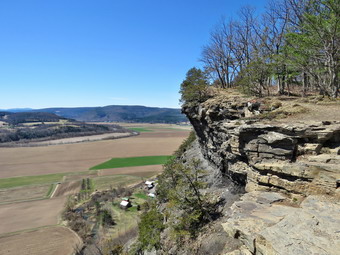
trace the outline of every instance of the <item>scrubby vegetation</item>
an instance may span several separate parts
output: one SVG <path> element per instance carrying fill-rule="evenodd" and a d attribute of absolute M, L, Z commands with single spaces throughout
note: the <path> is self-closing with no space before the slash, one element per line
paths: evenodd
<path fill-rule="evenodd" d="M 155 203 L 151 203 L 149 210 L 144 213 L 141 217 L 141 219 L 139 225 L 139 238 L 138 236 L 139 247 L 137 247 L 141 250 L 146 250 L 150 251 L 154 248 L 157 249 L 161 249 L 160 238 L 161 240 L 160 235 L 162 231 L 163 231 L 165 227 L 163 223 L 164 217 L 157 209 Z"/>
<path fill-rule="evenodd" d="M 154 249 L 158 250 L 162 249 L 161 234 L 164 229 L 168 228 L 172 236 L 178 243 L 195 238 L 200 231 L 201 227 L 212 220 L 216 217 L 215 207 L 212 202 L 208 194 L 202 194 L 201 190 L 205 188 L 207 184 L 201 179 L 206 173 L 199 168 L 200 162 L 195 159 L 189 162 L 184 163 L 181 159 L 182 155 L 191 145 L 195 139 L 195 135 L 193 131 L 164 166 L 164 172 L 158 177 L 157 194 L 157 203 L 143 205 L 144 212 L 139 223 L 139 237 L 136 246 L 136 250 L 150 250 Z"/>
<path fill-rule="evenodd" d="M 81 181 L 81 189 L 79 193 L 69 197 L 66 203 L 62 217 L 66 225 L 78 233 L 84 241 L 85 245 L 77 254 L 86 254 L 91 253 L 93 249 L 104 255 L 123 254 L 123 244 L 137 236 L 137 221 L 142 209 L 146 212 L 151 208 L 152 202 L 150 197 L 146 196 L 145 192 L 143 188 L 143 182 L 132 187 L 126 187 L 119 185 L 103 191 L 97 191 L 91 194 L 88 192 L 93 190 L 95 185 L 90 179 L 86 178 Z M 132 206 L 127 208 L 123 208 L 119 205 L 123 198 L 129 198 Z"/>
<path fill-rule="evenodd" d="M 175 236 L 179 239 L 196 236 L 201 226 L 210 221 L 213 213 L 211 210 L 213 208 L 209 202 L 209 196 L 201 194 L 201 189 L 205 188 L 206 184 L 201 179 L 204 174 L 203 170 L 199 169 L 199 160 L 194 160 L 185 164 L 181 163 L 179 160 L 173 159 L 165 165 L 163 174 L 159 178 L 159 186 L 157 190 L 159 200 L 166 203 L 166 209 L 165 214 L 169 214 L 168 222 L 172 229 Z M 178 212 L 177 215 L 173 213 L 170 212 Z"/>

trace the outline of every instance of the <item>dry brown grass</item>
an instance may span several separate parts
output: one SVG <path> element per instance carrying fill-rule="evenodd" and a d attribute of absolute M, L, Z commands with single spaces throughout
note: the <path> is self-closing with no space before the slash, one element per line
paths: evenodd
<path fill-rule="evenodd" d="M 52 255 L 66 255 L 73 254 L 75 246 L 81 247 L 82 243 L 81 239 L 72 231 L 67 228 L 59 226 L 51 227 L 43 228 L 26 232 L 20 233 L 13 235 L 0 237 L 0 254 L 7 255 Z"/>
<path fill-rule="evenodd" d="M 58 185 L 54 193 L 53 192 L 53 197 L 58 197 L 67 196 L 73 194 L 74 194 L 80 191 L 81 180 L 77 180 L 77 181 L 64 182 Z"/>
<path fill-rule="evenodd" d="M 291 123 L 298 122 L 302 122 L 304 123 L 312 121 L 340 121 L 340 104 L 334 104 L 326 105 L 307 103 L 299 103 L 300 105 L 306 109 L 306 111 L 304 112 L 291 115 L 286 118 L 281 120 L 283 122 Z"/>
<path fill-rule="evenodd" d="M 241 107 L 246 102 L 253 100 L 261 102 L 261 107 L 270 109 L 273 106 L 281 105 L 280 107 L 273 111 L 256 116 L 254 117 L 263 120 L 273 120 L 281 122 L 288 122 L 286 123 L 295 122 L 326 121 L 326 120 L 330 121 L 335 120 L 340 121 L 340 98 L 336 99 L 321 96 L 311 92 L 310 95 L 306 97 L 294 96 L 274 96 L 277 92 L 276 88 L 272 87 L 272 96 L 268 97 L 258 98 L 247 96 L 234 89 L 214 89 L 213 91 L 214 97 L 203 103 L 207 107 L 218 105 L 222 106 L 228 102 L 232 102 Z M 298 95 L 301 94 L 297 89 L 292 87 L 291 93 L 292 92 Z"/>

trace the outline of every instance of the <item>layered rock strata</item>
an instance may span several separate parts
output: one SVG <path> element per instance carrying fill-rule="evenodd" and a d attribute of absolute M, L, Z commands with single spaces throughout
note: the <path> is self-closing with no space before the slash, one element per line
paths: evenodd
<path fill-rule="evenodd" d="M 246 185 L 246 191 L 261 190 L 280 190 L 304 195 L 315 194 L 335 194 L 340 184 L 340 122 L 317 122 L 305 124 L 299 123 L 289 124 L 258 121 L 244 118 L 247 107 L 247 102 L 235 104 L 232 100 L 221 105 L 207 106 L 203 104 L 195 107 L 184 107 L 183 111 L 187 116 L 195 129 L 204 157 L 212 163 L 225 175 L 237 182 Z"/>
<path fill-rule="evenodd" d="M 239 97 L 217 102 L 208 101 L 199 105 L 183 107 L 183 111 L 188 117 L 196 132 L 203 156 L 218 171 L 213 175 L 229 178 L 241 185 L 245 186 L 247 193 L 225 210 L 222 225 L 226 235 L 241 241 L 242 245 L 236 249 L 227 253 L 229 255 L 255 255 L 320 254 L 324 255 L 337 254 L 340 249 L 340 122 L 330 121 L 303 123 L 289 123 L 260 120 L 252 114 L 245 99 Z"/>

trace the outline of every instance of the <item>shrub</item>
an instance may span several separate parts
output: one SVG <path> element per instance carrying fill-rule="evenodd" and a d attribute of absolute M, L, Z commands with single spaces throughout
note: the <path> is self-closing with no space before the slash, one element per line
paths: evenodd
<path fill-rule="evenodd" d="M 150 251 L 154 248 L 157 249 L 155 250 L 160 249 L 160 242 L 161 238 L 160 235 L 162 231 L 163 231 L 165 227 L 163 223 L 163 215 L 157 211 L 156 206 L 152 205 L 151 209 L 147 212 L 146 212 L 141 216 L 141 220 L 138 226 L 139 228 L 139 237 L 138 239 L 140 246 L 141 249 Z"/>

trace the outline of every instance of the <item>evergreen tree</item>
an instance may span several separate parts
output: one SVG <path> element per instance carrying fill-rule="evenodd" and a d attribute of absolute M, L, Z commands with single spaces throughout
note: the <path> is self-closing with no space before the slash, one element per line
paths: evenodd
<path fill-rule="evenodd" d="M 187 72 L 186 77 L 186 79 L 182 82 L 180 91 L 181 95 L 181 102 L 185 103 L 196 102 L 202 102 L 206 100 L 208 98 L 207 89 L 209 85 L 208 79 L 206 75 L 202 70 L 196 68 L 192 68 Z"/>

